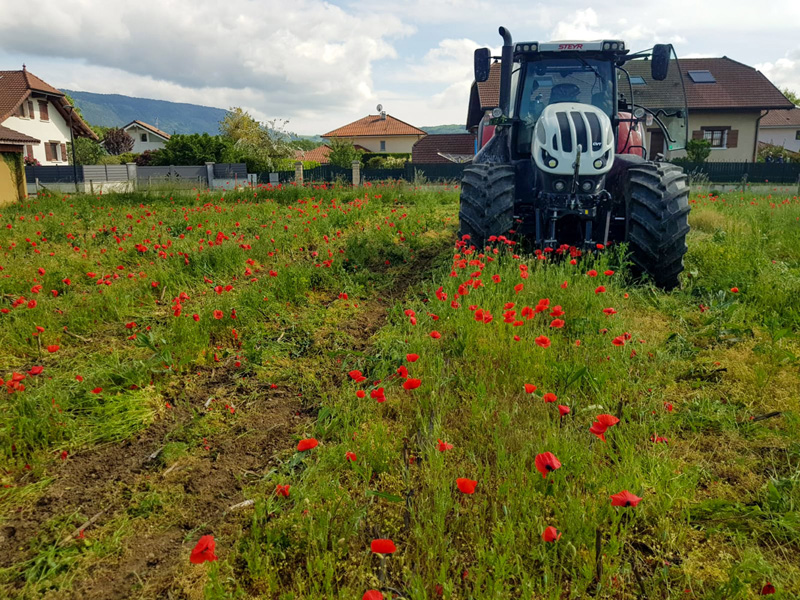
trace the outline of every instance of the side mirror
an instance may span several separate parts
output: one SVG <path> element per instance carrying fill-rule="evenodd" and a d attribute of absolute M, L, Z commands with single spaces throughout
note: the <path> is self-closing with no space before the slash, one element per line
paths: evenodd
<path fill-rule="evenodd" d="M 651 76 L 654 81 L 662 81 L 666 79 L 668 73 L 669 65 L 672 49 L 670 44 L 656 44 L 653 49 L 651 60 Z"/>
<path fill-rule="evenodd" d="M 489 48 L 480 48 L 475 50 L 474 55 L 474 70 L 475 80 L 478 82 L 484 82 L 488 80 L 490 71 L 490 64 L 491 56 Z"/>

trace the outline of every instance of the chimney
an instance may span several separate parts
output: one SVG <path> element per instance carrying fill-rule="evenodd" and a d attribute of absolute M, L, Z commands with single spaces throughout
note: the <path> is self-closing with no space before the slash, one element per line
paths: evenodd
<path fill-rule="evenodd" d="M 22 69 L 22 71 L 25 72 L 26 70 L 26 66 L 23 62 Z"/>
<path fill-rule="evenodd" d="M 386 114 L 388 114 L 384 111 L 381 111 L 380 115 L 381 119 L 382 120 L 386 120 Z"/>

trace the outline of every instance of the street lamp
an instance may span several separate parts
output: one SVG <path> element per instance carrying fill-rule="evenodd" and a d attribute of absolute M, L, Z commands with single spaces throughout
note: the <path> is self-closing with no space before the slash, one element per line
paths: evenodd
<path fill-rule="evenodd" d="M 74 179 L 75 188 L 76 194 L 78 191 L 77 167 L 76 160 L 76 152 L 75 147 L 73 125 L 72 121 L 72 117 L 75 107 L 69 104 L 68 104 L 63 107 L 69 112 L 69 119 L 70 141 L 72 152 L 73 175 Z"/>

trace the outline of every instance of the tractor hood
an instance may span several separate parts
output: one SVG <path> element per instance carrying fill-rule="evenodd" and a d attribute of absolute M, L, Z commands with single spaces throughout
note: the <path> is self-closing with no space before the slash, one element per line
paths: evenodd
<path fill-rule="evenodd" d="M 596 176 L 605 174 L 610 170 L 614 159 L 614 134 L 609 117 L 600 109 L 592 105 L 574 102 L 559 102 L 546 106 L 535 125 L 532 144 L 532 157 L 537 167 L 543 172 L 555 175 L 570 175 L 574 173 L 577 154 L 580 147 L 579 176 Z"/>

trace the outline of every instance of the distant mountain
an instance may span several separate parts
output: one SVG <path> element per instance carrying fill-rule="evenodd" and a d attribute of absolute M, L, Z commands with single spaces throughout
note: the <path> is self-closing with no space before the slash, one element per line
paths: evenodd
<path fill-rule="evenodd" d="M 427 126 L 420 127 L 422 130 L 431 135 L 440 134 L 468 133 L 464 124 L 449 124 L 451 125 Z"/>
<path fill-rule="evenodd" d="M 139 120 L 155 126 L 169 134 L 207 133 L 214 135 L 219 133 L 219 121 L 223 119 L 228 111 L 224 109 L 191 104 L 133 97 L 115 94 L 104 94 L 67 90 L 62 90 L 72 97 L 85 118 L 91 125 L 108 127 L 123 126 L 134 120 Z"/>

